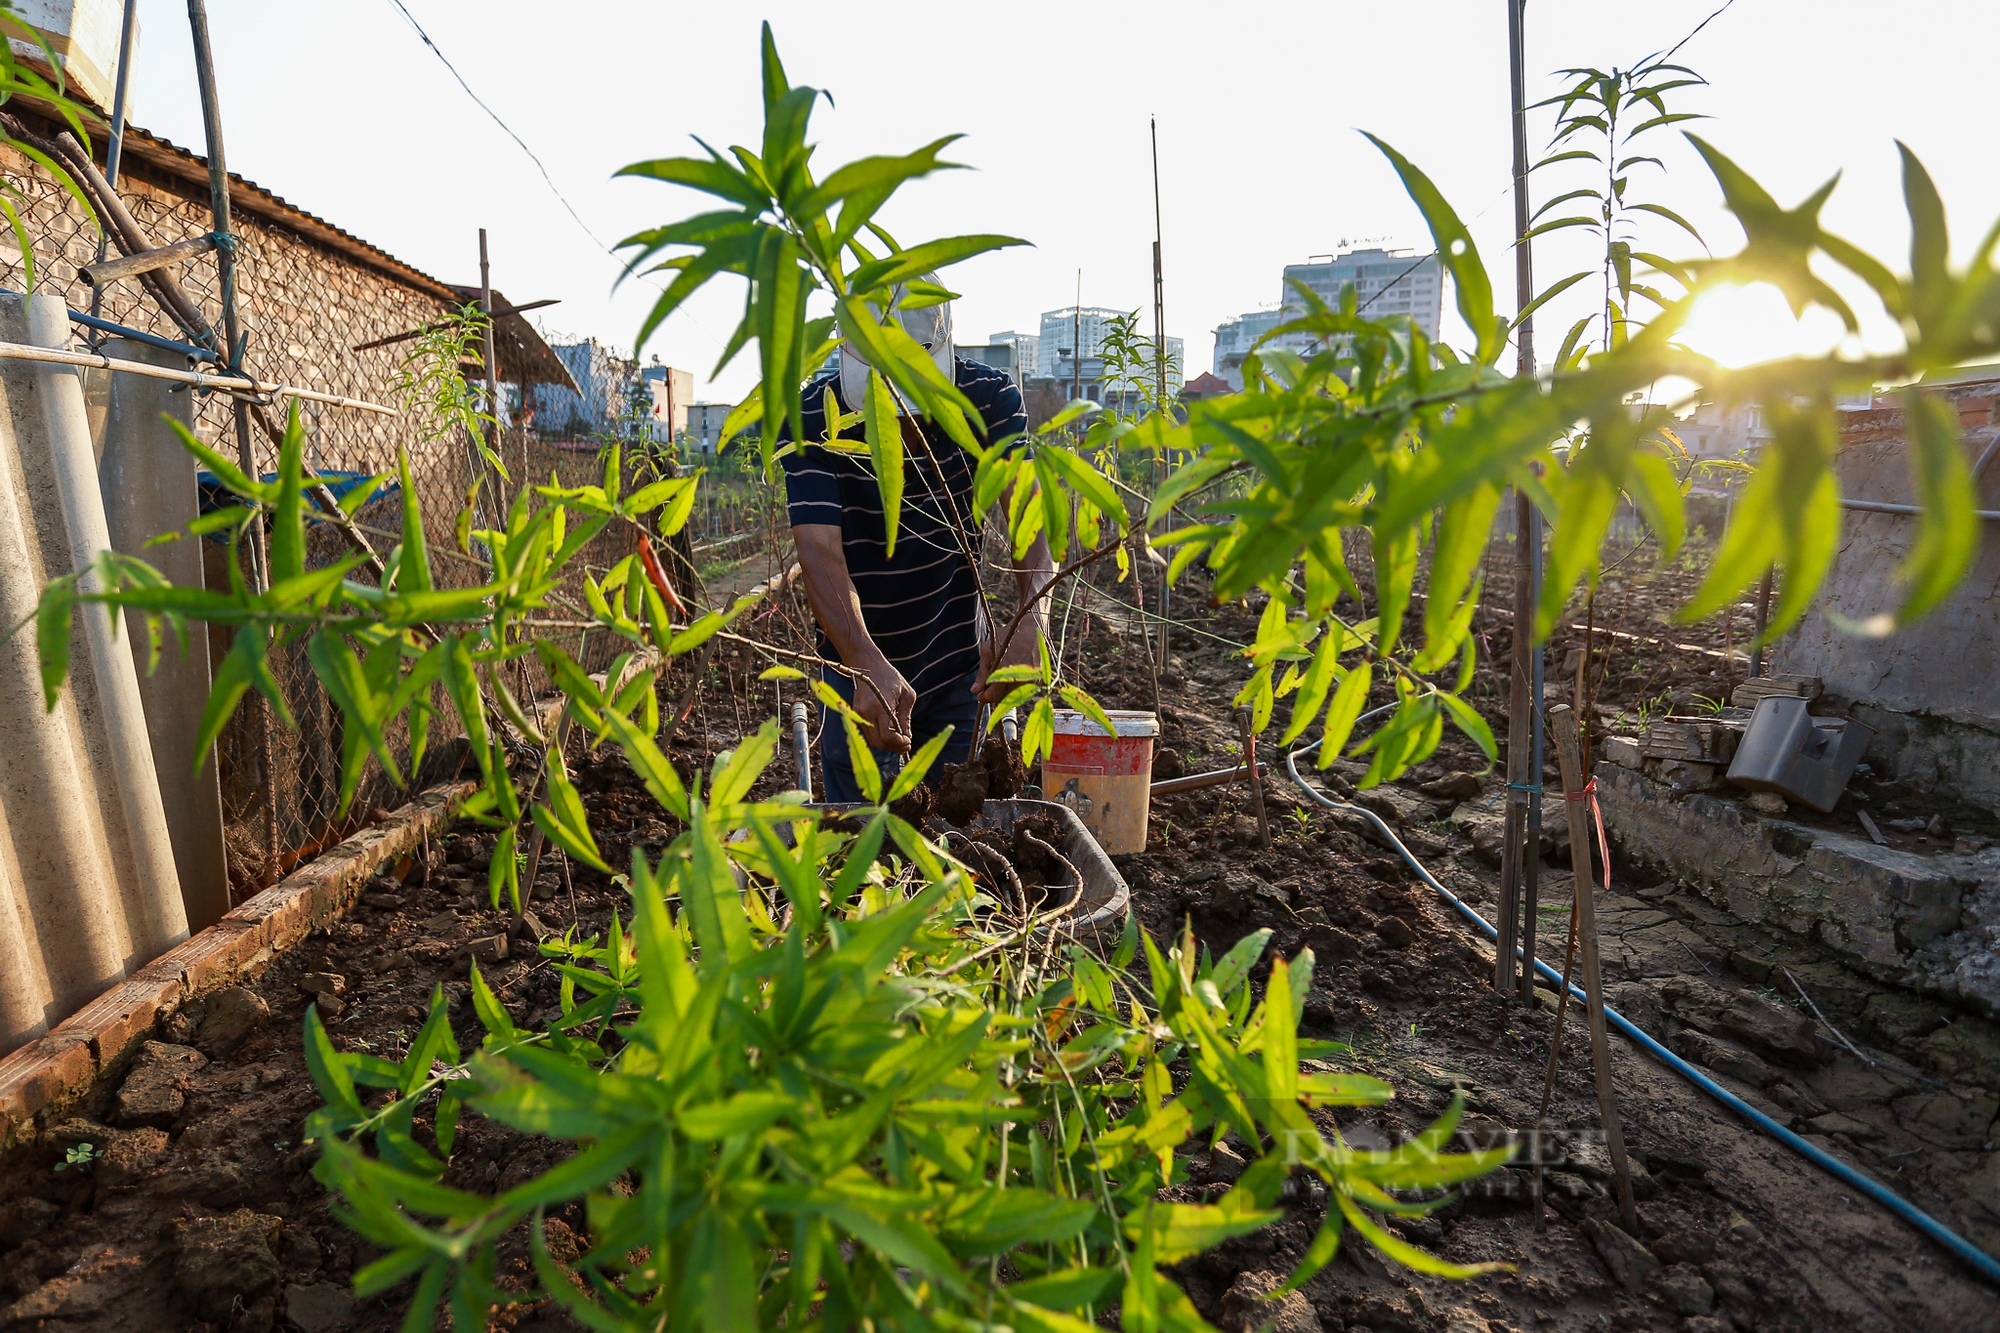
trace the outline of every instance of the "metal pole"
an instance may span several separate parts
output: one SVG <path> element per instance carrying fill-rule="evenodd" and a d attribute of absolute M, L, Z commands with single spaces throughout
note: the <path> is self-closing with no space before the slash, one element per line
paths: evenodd
<path fill-rule="evenodd" d="M 1522 963 L 1518 990 L 1522 1002 L 1533 1004 L 1533 985 L 1539 914 L 1539 877 L 1543 820 L 1543 775 L 1547 766 L 1544 717 L 1546 652 L 1541 644 L 1534 644 L 1531 668 L 1532 775 L 1527 788 L 1527 825 L 1522 867 Z M 1539 510 L 1530 505 L 1530 615 L 1538 609 L 1539 590 L 1543 575 L 1543 519 Z"/>
<path fill-rule="evenodd" d="M 203 116 L 210 180 L 212 228 L 216 236 L 220 302 L 225 344 L 223 350 L 227 369 L 240 375 L 247 338 L 241 331 L 236 301 L 236 247 L 232 229 L 230 192 L 213 60 L 204 0 L 187 0 Z M 277 786 L 272 737 L 273 717 L 268 700 L 259 710 L 267 824 L 267 857 L 264 881 L 271 882 L 278 868 Z M 240 468 L 253 479 L 261 475 L 254 455 L 247 402 L 239 396 L 235 401 L 234 421 Z M 268 586 L 268 557 L 263 526 L 255 525 L 251 549 L 253 587 L 260 591 Z"/>
<path fill-rule="evenodd" d="M 125 114 L 134 40 L 137 28 L 136 18 L 137 0 L 126 0 L 122 22 L 119 59 L 115 81 L 111 134 L 107 158 L 107 179 L 114 189 L 119 177 L 125 125 Z M 108 232 L 101 228 L 96 259 L 100 264 L 105 260 L 109 240 Z M 91 314 L 97 316 L 101 309 L 102 292 L 93 291 Z"/>
<path fill-rule="evenodd" d="M 1153 267 L 1156 338 L 1156 385 L 1158 409 L 1164 415 L 1168 413 L 1167 384 L 1167 350 L 1164 326 L 1163 231 L 1160 196 L 1156 117 L 1149 117 L 1152 150 L 1153 182 L 1156 222 L 1156 236 L 1153 246 Z M 1153 691 L 1156 714 L 1159 707 L 1159 677 L 1166 667 L 1168 655 L 1168 587 L 1162 570 L 1157 651 L 1153 653 Z M 1165 458 L 1156 458 L 1155 463 L 1155 486 L 1165 481 Z M 1137 562 L 1133 569 L 1135 583 L 1141 582 Z"/>
<path fill-rule="evenodd" d="M 809 743 L 808 708 L 804 702 L 794 702 L 791 715 L 796 766 L 797 788 L 805 794 L 809 804 L 812 798 L 812 782 L 811 755 Z"/>
<path fill-rule="evenodd" d="M 1508 746 L 1508 791 L 1499 911 L 1495 987 L 1502 992 L 1522 991 L 1531 999 L 1532 965 L 1517 969 L 1517 948 L 1533 949 L 1533 905 L 1529 909 L 1525 939 L 1521 927 L 1523 889 L 1531 904 L 1538 888 L 1539 836 L 1539 802 L 1533 799 L 1542 768 L 1539 717 L 1535 704 L 1541 682 L 1539 664 L 1531 668 L 1528 656 L 1534 631 L 1540 530 L 1538 517 L 1526 494 L 1517 488 L 1515 497 L 1514 616 Z M 1524 0 L 1508 0 L 1512 145 L 1515 197 L 1517 309 L 1525 309 L 1534 297 L 1529 244 L 1525 238 L 1530 225 L 1525 107 Z M 1517 375 L 1535 374 L 1531 320 L 1523 319 L 1516 331 Z M 1533 838 L 1533 853 L 1528 855 L 1529 837 Z"/>
<path fill-rule="evenodd" d="M 1163 233 L 1161 216 L 1156 118 L 1149 118 L 1151 134 L 1154 197 L 1156 220 L 1156 238 L 1153 244 L 1153 269 L 1156 336 L 1156 365 L 1157 399 L 1160 411 L 1164 413 L 1167 409 L 1166 377 L 1167 367 L 1166 336 L 1164 330 L 1164 308 L 1162 254 Z"/>
<path fill-rule="evenodd" d="M 1073 399 L 1081 399 L 1081 369 L 1082 353 L 1080 333 L 1081 311 L 1081 268 L 1077 272 L 1076 297 L 1073 309 L 1073 374 L 1074 378 Z"/>
<path fill-rule="evenodd" d="M 494 457 L 501 457 L 501 433 L 494 331 L 493 304 L 486 228 L 479 228 L 481 294 L 480 310 L 485 317 L 483 349 L 488 411 L 492 414 L 491 440 Z M 516 487 L 528 485 L 524 444 L 523 475 Z"/>
<path fill-rule="evenodd" d="M 1773 581 L 1772 571 L 1767 569 L 1760 580 L 1756 609 L 1756 615 L 1753 644 L 1748 678 L 1754 679 L 1763 675 L 1765 648 L 1763 641 L 1766 632 Z"/>

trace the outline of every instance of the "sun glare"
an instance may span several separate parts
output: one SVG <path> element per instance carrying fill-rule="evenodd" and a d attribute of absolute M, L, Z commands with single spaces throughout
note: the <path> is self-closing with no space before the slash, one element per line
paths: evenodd
<path fill-rule="evenodd" d="M 1811 308 L 1804 319 L 1794 318 L 1781 291 L 1768 283 L 1759 283 L 1744 287 L 1721 287 L 1699 296 L 1678 341 L 1731 369 L 1787 356 L 1823 355 L 1840 345 L 1844 331 L 1839 317 L 1820 307 Z"/>

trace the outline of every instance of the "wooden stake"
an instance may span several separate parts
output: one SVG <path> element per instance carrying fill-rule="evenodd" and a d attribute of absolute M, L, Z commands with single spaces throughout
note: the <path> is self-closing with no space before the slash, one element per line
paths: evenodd
<path fill-rule="evenodd" d="M 1629 1169 L 1612 1081 L 1595 910 L 1589 830 L 1589 792 L 1582 772 L 1575 711 L 1560 703 L 1549 710 L 1549 720 L 1557 745 L 1570 838 L 1575 908 L 1596 1091 L 1616 1183 L 1621 1214 L 1628 1233 L 1637 1236 L 1637 1220 Z"/>
<path fill-rule="evenodd" d="M 1236 714 L 1243 753 L 1243 762 L 1248 774 L 1254 813 L 1258 824 L 1261 845 L 1268 848 L 1272 842 L 1265 799 L 1263 777 L 1258 765 L 1256 754 L 1256 739 L 1251 708 L 1243 707 L 1236 710 Z"/>

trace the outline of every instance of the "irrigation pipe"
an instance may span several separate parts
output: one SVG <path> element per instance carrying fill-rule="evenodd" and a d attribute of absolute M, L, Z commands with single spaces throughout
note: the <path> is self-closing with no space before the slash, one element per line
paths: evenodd
<path fill-rule="evenodd" d="M 2000 1262 L 1881 1184 L 1809 1142 L 1732 1093 L 1668 1049 L 1607 1004 L 1605 1017 L 1648 1053 L 1763 1132 L 1838 1179 L 1860 1191 L 1945 1248 L 1995 1288 L 2000 1288 Z M 1498 929 L 1434 878 L 1379 816 L 1361 806 L 1331 800 L 1305 781 L 1296 767 L 1297 756 L 1316 747 L 1317 743 L 1287 752 L 1286 765 L 1294 784 L 1324 808 L 1359 814 L 1370 820 L 1396 851 L 1436 893 L 1490 939 L 1498 940 Z M 1545 962 L 1535 959 L 1535 971 L 1560 986 L 1563 978 Z M 1581 1003 L 1584 998 L 1581 989 L 1571 984 L 1570 993 Z"/>

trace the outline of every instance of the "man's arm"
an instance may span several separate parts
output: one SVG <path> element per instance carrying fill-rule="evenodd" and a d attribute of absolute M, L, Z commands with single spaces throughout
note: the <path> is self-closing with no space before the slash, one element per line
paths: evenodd
<path fill-rule="evenodd" d="M 792 527 L 806 593 L 814 614 L 843 663 L 859 674 L 852 703 L 867 725 L 865 738 L 876 748 L 908 754 L 910 747 L 911 714 L 917 697 L 900 672 L 887 660 L 868 632 L 844 555 L 841 527 L 829 524 L 800 524 Z"/>

